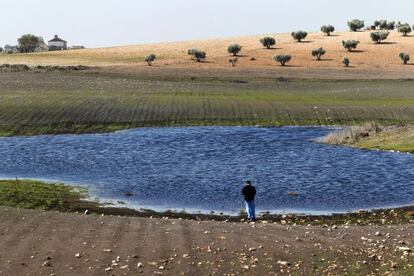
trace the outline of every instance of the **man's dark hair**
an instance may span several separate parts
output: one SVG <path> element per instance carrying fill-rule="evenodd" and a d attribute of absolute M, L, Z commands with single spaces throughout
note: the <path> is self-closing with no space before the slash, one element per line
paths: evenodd
<path fill-rule="evenodd" d="M 246 184 L 251 185 L 251 181 L 246 181 Z"/>

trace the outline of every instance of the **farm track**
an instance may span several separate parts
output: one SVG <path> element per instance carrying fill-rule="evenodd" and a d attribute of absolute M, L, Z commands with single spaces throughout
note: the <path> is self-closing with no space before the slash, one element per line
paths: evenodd
<path fill-rule="evenodd" d="M 411 82 L 394 80 L 374 81 L 367 80 L 351 81 L 318 81 L 296 80 L 280 82 L 276 81 L 258 81 L 242 83 L 235 83 L 230 81 L 152 80 L 135 78 L 131 79 L 85 73 L 81 74 L 59 73 L 35 73 L 31 72 L 11 73 L 1 72 L 0 77 L 0 132 L 4 135 L 19 135 L 102 132 L 142 126 L 211 125 L 265 125 L 269 126 L 290 125 L 318 125 L 351 124 L 374 120 L 386 123 L 414 123 L 414 90 Z"/>

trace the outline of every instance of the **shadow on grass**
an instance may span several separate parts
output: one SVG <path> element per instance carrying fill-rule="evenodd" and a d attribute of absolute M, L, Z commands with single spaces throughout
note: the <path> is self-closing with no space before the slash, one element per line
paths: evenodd
<path fill-rule="evenodd" d="M 271 48 L 261 48 L 264 50 L 281 50 L 284 48 L 273 47 Z"/>
<path fill-rule="evenodd" d="M 394 45 L 399 43 L 396 42 L 383 42 L 379 43 L 373 43 L 376 45 Z"/>
<path fill-rule="evenodd" d="M 319 60 L 317 59 L 312 60 L 314 61 L 320 62 L 327 61 L 333 61 L 334 59 L 327 58 L 323 58 Z"/>

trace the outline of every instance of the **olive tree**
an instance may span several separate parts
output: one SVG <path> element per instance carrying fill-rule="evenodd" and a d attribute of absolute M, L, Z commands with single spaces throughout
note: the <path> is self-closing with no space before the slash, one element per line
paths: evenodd
<path fill-rule="evenodd" d="M 377 42 L 375 43 L 380 44 L 382 41 L 387 39 L 390 33 L 389 31 L 375 31 L 377 32 L 372 32 L 370 35 L 372 41 Z"/>
<path fill-rule="evenodd" d="M 327 35 L 328 36 L 330 36 L 332 32 L 336 31 L 335 30 L 334 26 L 330 25 L 324 25 L 321 27 L 321 31 Z"/>
<path fill-rule="evenodd" d="M 403 24 L 402 24 L 397 27 L 398 32 L 402 33 L 404 35 L 402 36 L 407 36 L 408 34 L 412 32 L 412 30 L 411 26 L 407 23 Z"/>
<path fill-rule="evenodd" d="M 194 59 L 195 52 L 199 51 L 199 50 L 195 48 L 190 48 L 192 49 L 188 49 L 187 54 L 191 56 L 191 59 Z"/>
<path fill-rule="evenodd" d="M 230 53 L 234 55 L 232 56 L 237 56 L 237 55 L 241 50 L 242 48 L 243 47 L 238 44 L 231 44 L 230 46 L 229 44 L 228 51 Z"/>
<path fill-rule="evenodd" d="M 36 48 L 41 46 L 44 42 L 43 38 L 31 34 L 27 34 L 22 36 L 18 39 L 18 47 L 21 53 L 25 53 L 34 52 Z"/>
<path fill-rule="evenodd" d="M 400 53 L 399 56 L 401 60 L 402 60 L 405 65 L 407 64 L 410 59 L 410 58 L 409 54 L 405 53 Z"/>
<path fill-rule="evenodd" d="M 377 29 L 384 30 L 394 30 L 396 26 L 396 22 L 394 21 L 380 20 L 376 20 L 374 23 L 374 24 Z"/>
<path fill-rule="evenodd" d="M 274 58 L 275 61 L 280 63 L 282 65 L 280 66 L 285 66 L 287 62 L 288 63 L 291 59 L 292 57 L 289 55 L 276 55 L 278 56 L 274 56 L 273 60 Z"/>
<path fill-rule="evenodd" d="M 156 57 L 156 55 L 152 54 L 148 55 L 145 59 L 145 63 L 146 61 L 148 65 L 151 66 L 154 61 L 155 61 Z"/>
<path fill-rule="evenodd" d="M 349 67 L 350 63 L 350 59 L 348 57 L 344 57 L 343 61 L 341 62 L 346 66 L 344 67 Z"/>
<path fill-rule="evenodd" d="M 312 56 L 316 58 L 318 59 L 316 60 L 321 60 L 321 58 L 326 52 L 326 50 L 321 47 L 322 48 L 312 50 Z"/>
<path fill-rule="evenodd" d="M 342 43 L 343 47 L 349 51 L 350 52 L 355 49 L 356 49 L 358 45 L 360 42 L 356 40 L 345 40 L 347 41 L 342 41 Z"/>
<path fill-rule="evenodd" d="M 308 33 L 304 31 L 295 31 L 297 32 L 292 32 L 291 35 L 293 38 L 299 42 L 300 42 L 307 37 Z"/>
<path fill-rule="evenodd" d="M 199 62 L 203 61 L 206 57 L 206 52 L 198 50 L 197 49 L 194 53 L 194 59 L 198 62 Z"/>
<path fill-rule="evenodd" d="M 229 59 L 229 63 L 233 66 L 231 67 L 235 67 L 238 61 L 238 58 L 236 57 Z"/>
<path fill-rule="evenodd" d="M 355 32 L 365 27 L 365 25 L 364 20 L 354 19 L 350 21 L 348 21 L 348 25 L 350 29 L 350 30 Z"/>
<path fill-rule="evenodd" d="M 269 37 L 265 37 L 260 40 L 260 41 L 262 45 L 268 49 L 269 49 L 273 46 L 276 45 L 276 41 L 275 38 Z"/>

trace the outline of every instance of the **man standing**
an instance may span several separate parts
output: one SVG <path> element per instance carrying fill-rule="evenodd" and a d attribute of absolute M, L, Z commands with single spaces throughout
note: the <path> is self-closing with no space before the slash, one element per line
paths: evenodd
<path fill-rule="evenodd" d="M 252 184 L 251 186 L 251 181 L 246 181 L 245 185 L 242 191 L 243 196 L 244 196 L 246 206 L 246 210 L 248 217 L 248 222 L 256 220 L 255 209 L 255 202 L 256 190 L 254 186 Z"/>

